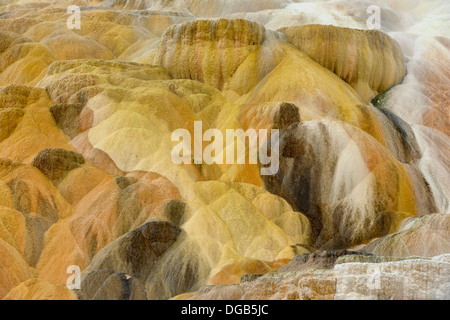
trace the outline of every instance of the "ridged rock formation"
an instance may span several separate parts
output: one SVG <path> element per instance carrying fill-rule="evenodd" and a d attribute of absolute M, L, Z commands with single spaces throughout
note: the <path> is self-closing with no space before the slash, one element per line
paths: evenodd
<path fill-rule="evenodd" d="M 405 166 L 392 157 L 376 140 L 362 131 L 348 125 L 326 120 L 312 121 L 294 124 L 285 130 L 280 142 L 280 171 L 274 175 L 263 177 L 266 188 L 288 200 L 296 209 L 306 214 L 311 221 L 315 246 L 337 249 L 358 244 L 394 231 L 398 228 L 402 219 L 421 211 L 423 207 L 416 207 L 415 202 L 424 203 L 416 198 L 416 194 L 430 193 L 422 177 L 413 182 L 408 171 L 409 166 Z M 435 210 L 434 201 L 427 203 L 427 213 Z M 352 162 L 354 167 L 348 168 L 348 161 Z M 365 198 L 364 203 L 360 201 L 361 197 Z M 318 145 L 317 141 L 326 142 Z M 420 188 L 415 193 L 414 188 Z M 429 194 L 426 198 L 431 199 Z"/>
<path fill-rule="evenodd" d="M 391 234 L 373 241 L 365 246 L 363 251 L 382 256 L 387 256 L 406 257 L 411 256 L 432 257 L 449 252 L 450 248 L 450 216 L 446 214 L 435 214 L 417 218 L 408 219 L 403 222 L 403 225 L 397 233 Z"/>
<path fill-rule="evenodd" d="M 68 219 L 62 220 L 52 226 L 37 266 L 41 276 L 58 284 L 64 284 L 67 277 L 66 269 L 68 265 L 77 265 L 84 269 L 99 251 L 119 237 L 135 229 L 150 220 L 163 219 L 164 208 L 167 203 L 175 199 L 181 199 L 178 191 L 168 180 L 154 173 L 131 173 L 127 176 L 118 177 L 114 178 L 97 169 L 90 167 L 84 167 L 72 171 L 58 186 L 59 190 L 70 202 L 74 210 L 74 214 Z M 84 187 L 74 190 L 72 185 L 79 185 Z M 61 247 L 61 238 L 64 234 L 64 243 Z M 77 234 L 83 234 L 82 238 L 78 238 Z"/>
<path fill-rule="evenodd" d="M 366 1 L 214 0 L 9 0 L 0 2 L 0 299 L 129 300 L 162 299 L 449 299 L 450 289 L 450 179 L 449 99 L 450 69 L 448 4 L 443 0 L 428 3 L 377 1 L 382 13 L 379 30 L 371 30 Z M 238 156 L 253 150 L 248 137 L 239 149 L 230 133 L 258 133 L 256 154 L 239 164 Z"/>
<path fill-rule="evenodd" d="M 117 239 L 106 247 L 97 255 L 88 268 L 85 269 L 81 284 L 82 288 L 79 297 L 85 299 L 98 299 L 105 300 L 112 297 L 104 296 L 110 291 L 112 279 L 111 274 L 113 273 L 120 279 L 115 281 L 121 284 L 118 291 L 122 293 L 122 297 L 115 298 L 126 299 L 125 295 L 128 287 L 134 288 L 130 290 L 136 299 L 140 294 L 142 299 L 146 297 L 142 289 L 154 266 L 165 252 L 173 245 L 181 231 L 177 226 L 166 222 L 149 222 Z M 103 276 L 104 282 L 98 282 Z M 115 287 L 111 292 L 118 292 Z M 104 286 L 105 290 L 98 290 Z M 108 276 L 104 277 L 105 271 Z M 121 274 L 125 275 L 122 277 L 118 276 Z M 161 297 L 154 296 L 153 299 Z"/>
<path fill-rule="evenodd" d="M 79 154 L 75 152 L 69 151 L 62 149 L 44 149 L 34 158 L 32 164 L 42 172 L 49 180 L 53 182 L 58 183 L 63 180 L 68 173 L 84 164 L 85 162 L 84 158 Z"/>
<path fill-rule="evenodd" d="M 235 72 L 249 54 L 258 49 L 266 38 L 266 31 L 264 27 L 246 20 L 231 20 L 221 19 L 216 21 L 200 20 L 170 27 L 164 34 L 154 61 L 165 68 L 173 78 L 198 80 L 221 90 L 225 83 Z"/>
<path fill-rule="evenodd" d="M 306 25 L 304 26 L 288 27 L 278 30 L 286 34 L 288 41 L 307 54 L 315 61 L 332 71 L 349 84 L 356 90 L 366 103 L 378 94 L 401 82 L 406 73 L 406 67 L 404 57 L 399 45 L 386 34 L 376 30 L 367 31 L 321 25 Z"/>
<path fill-rule="evenodd" d="M 37 278 L 32 278 L 23 282 L 8 293 L 3 299 L 6 300 L 77 300 L 75 293 L 70 290 L 63 285 L 56 285 L 50 282 Z"/>
<path fill-rule="evenodd" d="M 281 271 L 274 273 L 257 276 L 252 279 L 242 279 L 240 284 L 229 286 L 207 286 L 194 293 L 187 294 L 179 298 L 195 300 L 267 300 L 271 299 L 286 300 L 356 300 L 360 299 L 381 300 L 431 300 L 446 299 L 449 295 L 448 278 L 450 274 L 449 254 L 427 259 L 423 258 L 415 259 L 393 260 L 389 258 L 368 256 L 348 255 L 339 257 L 331 267 L 322 266 L 306 268 L 300 265 L 298 270 Z"/>

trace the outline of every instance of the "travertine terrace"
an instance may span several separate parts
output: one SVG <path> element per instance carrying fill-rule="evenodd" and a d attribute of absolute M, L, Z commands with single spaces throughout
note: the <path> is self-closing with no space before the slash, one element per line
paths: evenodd
<path fill-rule="evenodd" d="M 450 6 L 448 1 L 387 1 L 203 0 L 0 0 L 0 299 L 450 299 Z M 268 141 L 263 146 L 280 160 L 276 174 L 261 175 L 262 164 L 221 162 L 176 164 L 172 159 L 173 131 L 185 128 L 193 137 L 195 121 L 201 121 L 203 131 L 226 134 L 227 130 L 279 130 L 279 145 Z M 381 11 L 376 29 L 369 8 L 375 4 Z M 208 143 L 203 143 L 200 152 L 208 150 Z M 226 153 L 216 149 L 215 157 Z"/>

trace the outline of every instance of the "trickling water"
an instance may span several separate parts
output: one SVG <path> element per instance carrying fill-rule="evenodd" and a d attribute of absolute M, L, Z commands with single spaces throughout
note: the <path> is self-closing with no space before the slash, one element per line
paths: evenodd
<path fill-rule="evenodd" d="M 381 110 L 396 129 L 384 127 L 384 131 L 389 141 L 395 136 L 396 143 L 388 142 L 392 154 L 399 160 L 398 153 L 405 149 L 411 153 L 408 160 L 416 173 L 412 174 L 414 183 L 421 186 L 416 194 L 421 213 L 430 213 L 434 211 L 450 213 L 450 101 L 450 41 L 450 4 L 446 1 L 396 1 L 382 0 L 353 2 L 335 1 L 296 1 L 282 9 L 275 10 L 265 22 L 266 27 L 277 28 L 296 24 L 319 23 L 366 29 L 365 20 L 368 16 L 366 9 L 370 4 L 381 6 L 381 29 L 398 42 L 407 62 L 407 74 L 400 85 L 395 86 L 382 97 Z M 422 179 L 416 175 L 424 176 L 426 189 L 430 190 L 436 206 L 431 205 L 427 194 L 421 194 L 424 189 Z M 269 12 L 260 12 L 253 15 L 257 21 Z M 377 116 L 380 122 L 386 121 L 383 117 Z M 359 17 L 352 21 L 350 17 Z M 282 16 L 284 21 L 276 18 Z"/>

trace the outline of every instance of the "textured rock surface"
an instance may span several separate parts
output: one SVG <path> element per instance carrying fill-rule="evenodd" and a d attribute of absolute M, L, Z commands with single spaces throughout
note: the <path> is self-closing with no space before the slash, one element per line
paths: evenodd
<path fill-rule="evenodd" d="M 174 225 L 166 222 L 149 222 L 117 239 L 106 247 L 94 258 L 89 267 L 85 269 L 82 277 L 81 286 L 79 297 L 83 299 L 98 299 L 102 300 L 115 299 L 125 300 L 130 298 L 137 299 L 147 297 L 143 291 L 143 285 L 149 276 L 152 269 L 161 257 L 175 242 L 181 230 Z M 160 298 L 157 296 L 151 298 Z"/>
<path fill-rule="evenodd" d="M 402 219 L 421 210 L 414 207 L 415 194 L 408 169 L 396 160 L 375 140 L 364 132 L 353 127 L 335 122 L 323 120 L 318 122 L 303 122 L 292 125 L 285 132 L 280 141 L 280 170 L 276 175 L 263 177 L 267 189 L 285 198 L 298 210 L 305 213 L 311 221 L 314 239 L 317 245 L 332 248 L 348 247 L 395 231 Z M 419 180 L 414 185 L 421 190 L 426 190 L 425 182 Z M 428 205 L 427 212 L 435 210 L 432 200 Z M 362 196 L 366 201 L 360 202 Z M 317 144 L 317 140 L 325 142 Z"/>
<path fill-rule="evenodd" d="M 277 272 L 257 277 L 251 281 L 240 282 L 241 284 L 229 286 L 207 286 L 184 297 L 193 300 L 217 299 L 240 300 L 268 300 L 272 299 L 295 300 L 355 300 L 359 299 L 382 300 L 425 300 L 448 299 L 450 295 L 450 287 L 448 281 L 450 274 L 449 254 L 427 259 L 408 259 L 397 261 L 389 261 L 389 259 L 377 259 L 373 262 L 366 258 L 361 262 L 354 258 L 346 260 L 346 255 L 331 268 L 309 268 L 301 271 Z"/>
<path fill-rule="evenodd" d="M 378 0 L 382 15 L 380 30 L 369 30 L 368 1 L 217 0 L 62 0 L 0 0 L 0 299 L 103 299 L 122 300 L 186 298 L 238 299 L 449 299 L 449 288 L 450 138 L 449 85 L 450 71 L 448 4 L 443 0 L 428 2 Z M 260 152 L 267 146 L 273 161 L 279 160 L 279 170 L 268 176 L 261 173 L 267 166 L 260 155 L 255 163 L 238 164 L 225 159 L 232 142 L 225 139 L 229 130 L 280 130 L 280 148 L 268 137 L 258 139 Z M 211 152 L 213 141 L 215 162 L 194 163 L 197 156 L 194 121 L 201 121 L 204 140 L 198 152 Z M 176 129 L 184 129 L 185 164 L 175 164 L 172 152 L 179 142 L 172 135 Z M 81 289 L 68 290 L 69 266 L 79 266 L 82 276 Z M 72 28 L 76 15 L 66 12 L 70 5 L 80 6 L 80 28 Z"/>
<path fill-rule="evenodd" d="M 79 154 L 74 152 L 61 149 L 43 149 L 33 160 L 32 165 L 39 169 L 48 179 L 52 181 L 57 183 L 64 179 L 65 176 L 71 171 L 79 167 L 85 163 L 84 158 Z"/>
<path fill-rule="evenodd" d="M 134 230 L 148 221 L 162 219 L 165 205 L 174 199 L 181 199 L 178 191 L 168 180 L 156 174 L 134 172 L 125 177 L 114 178 L 97 169 L 91 168 L 81 168 L 72 171 L 58 187 L 74 208 L 74 213 L 70 218 L 59 221 L 48 232 L 47 240 L 37 267 L 42 277 L 58 284 L 64 284 L 67 278 L 66 268 L 70 265 L 77 265 L 82 268 L 86 267 L 100 250 L 118 238 Z M 73 184 L 84 187 L 73 190 Z M 61 239 L 63 235 L 64 246 L 61 246 Z M 81 233 L 84 237 L 78 237 Z"/>
<path fill-rule="evenodd" d="M 79 116 L 82 110 L 82 106 L 75 104 L 56 104 L 52 106 L 51 105 L 50 110 L 59 128 L 69 137 L 74 138 L 79 132 Z"/>
<path fill-rule="evenodd" d="M 266 38 L 266 31 L 264 27 L 246 20 L 229 20 L 221 19 L 216 21 L 200 20 L 170 27 L 164 34 L 154 61 L 165 68 L 173 78 L 198 80 L 222 90 L 225 83 L 235 72 L 249 54 L 258 49 Z"/>
<path fill-rule="evenodd" d="M 4 300 L 77 300 L 76 296 L 73 292 L 62 285 L 56 285 L 50 282 L 37 278 L 32 278 L 28 280 L 23 282 L 19 285 L 11 290 L 4 298 Z"/>
<path fill-rule="evenodd" d="M 390 256 L 405 257 L 412 256 L 431 257 L 450 252 L 450 216 L 446 214 L 434 214 L 418 218 L 414 218 L 405 220 L 400 230 L 396 233 L 374 240 L 364 247 L 363 251 L 382 256 Z"/>
<path fill-rule="evenodd" d="M 210 275 L 214 275 L 231 264 L 238 262 L 242 265 L 247 262 L 242 257 L 263 261 L 255 264 L 285 259 L 290 259 L 297 253 L 309 252 L 311 231 L 309 222 L 303 214 L 293 211 L 286 201 L 265 191 L 261 188 L 250 184 L 217 182 L 210 181 L 208 182 L 197 182 L 192 188 L 194 200 L 187 202 L 184 220 L 182 227 L 191 237 L 191 241 L 197 244 L 202 251 L 202 256 L 209 260 Z M 235 276 L 240 277 L 240 270 L 237 266 Z M 206 242 L 208 238 L 214 240 Z"/>
<path fill-rule="evenodd" d="M 300 271 L 308 269 L 332 269 L 339 258 L 343 256 L 354 255 L 358 255 L 359 253 L 355 251 L 341 250 L 335 251 L 320 251 L 309 254 L 298 255 L 291 260 L 289 264 L 279 269 L 279 272 L 283 272 Z"/>
<path fill-rule="evenodd" d="M 288 41 L 307 54 L 320 64 L 335 73 L 354 88 L 366 102 L 378 94 L 401 82 L 406 73 L 406 67 L 403 54 L 398 44 L 384 33 L 376 30 L 367 31 L 321 25 L 304 25 L 306 26 L 288 27 L 279 30 L 286 34 Z"/>

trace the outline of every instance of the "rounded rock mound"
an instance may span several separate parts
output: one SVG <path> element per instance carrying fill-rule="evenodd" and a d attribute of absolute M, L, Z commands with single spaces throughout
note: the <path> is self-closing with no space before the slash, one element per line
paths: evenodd
<path fill-rule="evenodd" d="M 394 85 L 401 83 L 406 73 L 405 59 L 398 43 L 383 32 L 375 30 L 363 30 L 346 28 L 329 25 L 305 25 L 278 29 L 286 35 L 288 41 L 324 67 L 330 70 L 352 86 L 366 102 L 380 93 L 384 92 Z"/>
<path fill-rule="evenodd" d="M 175 25 L 167 29 L 161 40 L 154 62 L 164 67 L 173 78 L 198 80 L 221 90 L 225 82 L 230 78 L 245 59 L 249 53 L 255 50 L 262 44 L 266 37 L 266 28 L 256 23 L 241 19 L 232 20 L 221 19 L 217 20 L 203 20 L 191 21 Z"/>

